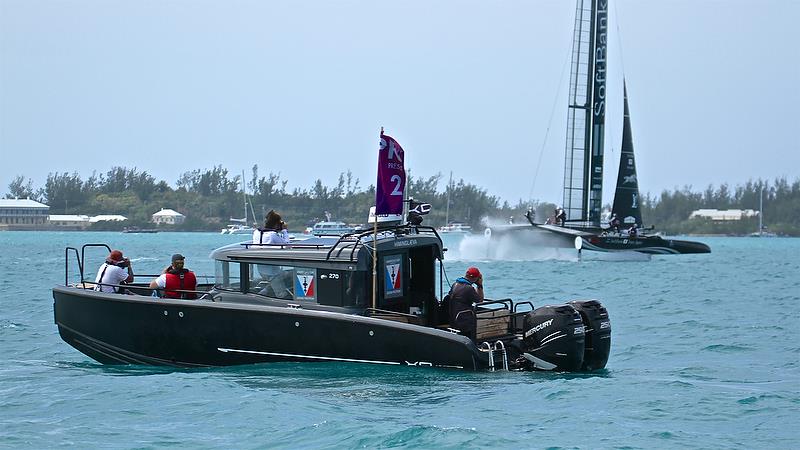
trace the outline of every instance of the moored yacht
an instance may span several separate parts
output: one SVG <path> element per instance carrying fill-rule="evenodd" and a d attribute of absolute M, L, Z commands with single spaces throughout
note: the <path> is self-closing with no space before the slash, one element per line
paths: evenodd
<path fill-rule="evenodd" d="M 254 232 L 255 228 L 239 223 L 235 224 L 230 224 L 221 230 L 221 234 L 251 235 Z"/>
<path fill-rule="evenodd" d="M 449 224 L 438 227 L 437 230 L 440 233 L 454 233 L 469 234 L 472 230 L 471 226 L 461 223 L 449 223 Z"/>
<path fill-rule="evenodd" d="M 310 230 L 310 234 L 317 236 L 339 236 L 350 233 L 353 233 L 357 231 L 361 231 L 361 226 L 352 226 L 340 221 L 319 221 Z"/>

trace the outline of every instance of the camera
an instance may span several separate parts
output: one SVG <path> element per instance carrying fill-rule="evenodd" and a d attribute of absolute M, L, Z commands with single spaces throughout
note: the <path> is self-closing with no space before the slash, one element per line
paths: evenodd
<path fill-rule="evenodd" d="M 130 264 L 130 263 L 129 259 L 125 258 L 125 259 L 116 263 L 115 265 L 122 268 L 127 268 Z"/>

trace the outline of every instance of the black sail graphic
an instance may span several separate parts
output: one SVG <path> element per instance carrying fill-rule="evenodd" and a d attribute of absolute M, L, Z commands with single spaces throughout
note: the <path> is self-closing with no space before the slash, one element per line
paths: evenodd
<path fill-rule="evenodd" d="M 563 203 L 568 221 L 578 221 L 598 227 L 600 222 L 603 170 L 603 148 L 605 121 L 605 108 L 608 19 L 608 0 L 577 0 L 575 25 L 570 76 L 564 180 Z"/>
<path fill-rule="evenodd" d="M 623 224 L 629 226 L 635 224 L 642 227 L 642 220 L 640 206 L 640 199 L 634 153 L 626 85 L 623 79 L 624 93 L 624 114 L 623 135 L 618 176 L 612 211 Z"/>

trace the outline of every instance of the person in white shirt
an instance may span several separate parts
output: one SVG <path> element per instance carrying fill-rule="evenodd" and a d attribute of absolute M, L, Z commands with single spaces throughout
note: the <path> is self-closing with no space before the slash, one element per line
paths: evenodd
<path fill-rule="evenodd" d="M 289 236 L 287 224 L 282 220 L 280 215 L 273 210 L 270 210 L 265 219 L 264 227 L 256 229 L 253 234 L 253 244 L 285 244 L 289 243 Z"/>
<path fill-rule="evenodd" d="M 97 291 L 111 293 L 119 293 L 123 291 L 115 285 L 133 282 L 134 276 L 129 258 L 124 258 L 121 250 L 113 250 L 98 270 L 95 281 L 96 285 L 94 290 Z"/>

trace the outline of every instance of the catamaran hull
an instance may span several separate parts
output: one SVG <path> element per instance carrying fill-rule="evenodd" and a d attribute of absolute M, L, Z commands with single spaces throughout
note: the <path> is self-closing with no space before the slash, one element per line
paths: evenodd
<path fill-rule="evenodd" d="M 639 238 L 635 238 L 615 236 L 591 236 L 581 238 L 581 249 L 602 252 L 617 252 L 630 251 L 654 255 L 685 254 L 689 254 L 710 253 L 710 247 L 702 242 L 667 239 L 656 236 L 651 236 Z"/>

